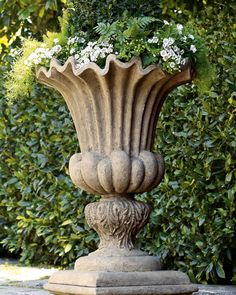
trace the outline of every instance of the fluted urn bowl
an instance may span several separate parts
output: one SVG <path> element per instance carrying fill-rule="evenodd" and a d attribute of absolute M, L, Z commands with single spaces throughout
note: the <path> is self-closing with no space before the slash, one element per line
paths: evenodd
<path fill-rule="evenodd" d="M 164 174 L 164 162 L 162 156 L 151 152 L 157 120 L 162 105 L 168 93 L 174 88 L 192 80 L 192 69 L 188 64 L 183 70 L 173 75 L 166 74 L 158 65 L 153 65 L 143 69 L 139 58 L 134 58 L 129 62 L 124 63 L 116 59 L 116 55 L 108 55 L 104 69 L 99 68 L 95 63 L 89 63 L 79 70 L 76 69 L 76 60 L 71 56 L 63 66 L 56 60 L 52 60 L 49 71 L 43 68 L 38 70 L 37 77 L 39 81 L 58 90 L 63 96 L 67 104 L 73 119 L 79 140 L 81 153 L 73 155 L 70 160 L 69 169 L 72 180 L 77 186 L 91 193 L 109 196 L 115 196 L 145 192 L 158 185 Z"/>

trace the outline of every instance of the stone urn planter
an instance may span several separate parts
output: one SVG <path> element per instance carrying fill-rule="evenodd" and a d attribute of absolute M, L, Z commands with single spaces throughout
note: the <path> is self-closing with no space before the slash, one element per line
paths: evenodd
<path fill-rule="evenodd" d="M 162 271 L 160 262 L 156 257 L 152 257 L 134 247 L 134 239 L 139 230 L 147 223 L 151 209 L 148 204 L 135 200 L 134 194 L 149 191 L 160 183 L 164 173 L 164 162 L 162 156 L 151 151 L 153 143 L 158 116 L 165 98 L 171 90 L 180 85 L 191 81 L 193 73 L 190 65 L 186 65 L 181 72 L 171 75 L 162 71 L 157 64 L 143 69 L 140 61 L 137 57 L 126 63 L 118 61 L 114 55 L 109 55 L 104 69 L 99 68 L 95 63 L 86 64 L 81 70 L 76 70 L 75 60 L 71 57 L 62 67 L 56 60 L 52 61 L 49 71 L 43 68 L 39 69 L 37 73 L 38 81 L 56 89 L 63 95 L 72 116 L 80 145 L 81 153 L 75 154 L 70 158 L 69 169 L 71 178 L 75 185 L 93 194 L 101 194 L 101 200 L 87 205 L 85 211 L 86 219 L 89 225 L 99 234 L 100 240 L 98 250 L 85 257 L 80 258 L 76 261 L 74 270 L 68 271 L 59 271 L 52 276 L 45 288 L 53 294 L 105 294 L 109 295 L 122 294 L 190 294 L 196 290 L 184 273 L 175 271 Z"/>

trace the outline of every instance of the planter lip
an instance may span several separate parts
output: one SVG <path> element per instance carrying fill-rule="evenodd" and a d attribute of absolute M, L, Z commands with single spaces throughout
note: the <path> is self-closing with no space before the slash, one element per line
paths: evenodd
<path fill-rule="evenodd" d="M 98 73 L 99 75 L 104 76 L 108 73 L 110 68 L 110 64 L 113 63 L 117 65 L 123 69 L 127 69 L 135 65 L 136 65 L 138 71 L 141 75 L 145 75 L 156 69 L 160 71 L 165 77 L 170 77 L 179 73 L 186 70 L 189 72 L 189 76 L 193 77 L 194 72 L 191 64 L 189 61 L 182 67 L 181 71 L 177 71 L 173 74 L 169 74 L 168 72 L 163 70 L 159 64 L 154 64 L 150 65 L 143 69 L 141 58 L 138 56 L 134 56 L 130 61 L 126 62 L 120 61 L 115 54 L 109 54 L 106 59 L 105 67 L 103 68 L 99 67 L 95 62 L 90 62 L 86 64 L 80 69 L 76 69 L 76 61 L 74 56 L 70 56 L 64 64 L 62 65 L 58 59 L 52 58 L 48 71 L 45 67 L 40 67 L 36 71 L 36 76 L 39 81 L 42 74 L 48 78 L 52 77 L 52 72 L 56 70 L 57 72 L 62 73 L 68 69 L 66 68 L 70 68 L 75 76 L 79 76 L 87 70 L 92 70 Z"/>

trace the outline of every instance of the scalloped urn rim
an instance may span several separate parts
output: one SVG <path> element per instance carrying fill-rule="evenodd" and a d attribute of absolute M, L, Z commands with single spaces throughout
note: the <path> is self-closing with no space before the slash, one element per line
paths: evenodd
<path fill-rule="evenodd" d="M 43 74 L 49 78 L 52 72 L 53 67 L 54 68 L 58 71 L 61 72 L 65 71 L 69 64 L 70 65 L 71 65 L 74 75 L 79 75 L 88 69 L 92 69 L 97 72 L 101 75 L 106 75 L 109 70 L 109 66 L 112 61 L 114 61 L 119 67 L 124 68 L 128 68 L 134 64 L 137 64 L 139 69 L 142 74 L 146 74 L 155 68 L 158 68 L 166 74 L 164 75 L 171 76 L 168 72 L 161 70 L 161 66 L 158 64 L 154 64 L 150 65 L 145 68 L 142 67 L 142 63 L 140 57 L 136 56 L 132 57 L 130 61 L 126 62 L 120 61 L 122 60 L 117 59 L 116 55 L 112 54 L 109 54 L 106 59 L 105 67 L 103 68 L 99 67 L 95 62 L 90 62 L 84 65 L 79 69 L 76 69 L 76 60 L 74 56 L 70 56 L 64 64 L 61 64 L 61 63 L 58 59 L 54 58 L 51 59 L 50 65 L 48 70 L 44 67 L 42 66 L 37 69 L 36 74 L 37 79 L 40 79 L 40 75 Z M 189 66 L 190 64 L 191 63 L 186 63 L 186 64 L 183 68 L 183 69 Z"/>

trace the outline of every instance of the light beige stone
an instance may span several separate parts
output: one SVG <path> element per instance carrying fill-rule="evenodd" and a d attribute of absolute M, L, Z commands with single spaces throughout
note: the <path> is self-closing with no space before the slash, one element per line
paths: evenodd
<path fill-rule="evenodd" d="M 182 71 L 170 76 L 159 68 L 158 64 L 143 69 L 139 58 L 135 58 L 126 63 L 120 62 L 113 54 L 107 57 L 105 69 L 100 69 L 95 63 L 89 63 L 80 70 L 76 70 L 75 60 L 72 56 L 62 67 L 56 60 L 52 60 L 49 72 L 42 68 L 36 73 L 39 81 L 58 90 L 64 97 L 73 119 L 79 140 L 81 152 L 73 155 L 70 160 L 69 169 L 71 178 L 75 185 L 91 193 L 103 195 L 101 201 L 87 205 L 85 211 L 86 218 L 91 227 L 96 230 L 100 238 L 99 249 L 86 257 L 79 258 L 76 262 L 75 271 L 59 272 L 52 276 L 45 288 L 54 294 L 83 295 L 92 294 L 115 295 L 124 295 L 191 294 L 195 289 L 185 275 L 177 272 L 160 272 L 160 261 L 155 257 L 151 257 L 134 247 L 134 239 L 139 230 L 147 223 L 150 213 L 150 205 L 134 200 L 134 194 L 149 191 L 160 183 L 164 173 L 164 162 L 162 156 L 151 151 L 154 139 L 157 121 L 163 102 L 170 91 L 177 86 L 191 81 L 193 73 L 190 66 L 186 66 Z"/>
<path fill-rule="evenodd" d="M 75 264 L 75 270 L 86 271 L 96 271 L 119 272 L 131 272 L 136 271 L 140 272 L 161 270 L 161 265 L 160 261 L 157 257 L 149 256 L 100 256 L 90 255 L 88 256 L 82 257 L 77 260 Z M 116 250 L 113 251 L 116 253 Z"/>
<path fill-rule="evenodd" d="M 184 273 L 177 271 L 165 271 L 143 272 L 131 272 L 127 273 L 123 272 L 92 272 L 70 271 L 63 271 L 53 274 L 45 288 L 54 294 L 70 294 L 84 295 L 91 294 L 118 295 L 131 295 L 139 294 L 146 295 L 169 294 L 189 294 L 197 290 L 196 286 L 191 284 L 188 278 Z"/>
<path fill-rule="evenodd" d="M 138 193 L 147 191 L 158 185 L 164 174 L 164 161 L 160 155 L 152 153 L 151 150 L 155 134 L 155 128 L 161 107 L 168 93 L 176 86 L 191 81 L 192 77 L 190 66 L 174 75 L 169 75 L 161 70 L 159 66 L 155 65 L 142 69 L 141 62 L 137 57 L 126 63 L 119 62 L 113 54 L 107 57 L 106 68 L 100 69 L 95 63 L 89 63 L 80 70 L 76 70 L 75 61 L 72 56 L 62 67 L 56 60 L 52 60 L 49 72 L 42 68 L 36 73 L 39 81 L 56 89 L 63 95 L 73 118 L 81 149 L 81 154 L 75 154 L 70 161 L 69 169 L 72 180 L 76 185 L 89 192 L 103 195 L 133 193 Z"/>
<path fill-rule="evenodd" d="M 37 77 L 40 82 L 55 88 L 62 94 L 67 104 L 72 116 L 80 143 L 81 153 L 73 155 L 70 160 L 69 167 L 70 175 L 73 182 L 82 189 L 95 194 L 101 194 L 106 201 L 88 205 L 85 212 L 89 224 L 96 230 L 100 237 L 99 249 L 111 247 L 133 249 L 135 235 L 147 222 L 150 212 L 148 205 L 134 200 L 133 194 L 147 191 L 158 185 L 163 177 L 164 169 L 164 162 L 162 156 L 151 152 L 157 121 L 161 107 L 167 95 L 174 87 L 191 81 L 192 77 L 191 67 L 187 67 L 174 75 L 170 75 L 165 72 L 156 64 L 143 69 L 139 58 L 134 58 L 130 62 L 124 63 L 117 60 L 115 55 L 110 55 L 107 59 L 105 68 L 101 69 L 94 63 L 87 64 L 81 70 L 76 70 L 75 58 L 71 57 L 62 67 L 55 58 L 51 63 L 49 71 L 42 68 L 37 72 Z"/>

